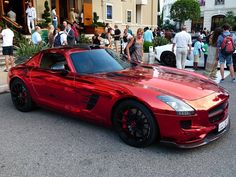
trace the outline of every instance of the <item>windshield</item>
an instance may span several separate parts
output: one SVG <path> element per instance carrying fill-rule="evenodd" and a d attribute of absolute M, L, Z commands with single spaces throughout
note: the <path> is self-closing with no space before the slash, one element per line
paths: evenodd
<path fill-rule="evenodd" d="M 131 66 L 128 62 L 122 60 L 119 54 L 115 52 L 110 49 L 98 49 L 96 50 L 88 50 L 71 54 L 70 56 L 77 72 L 81 74 L 104 73 L 102 72 L 112 72 L 122 70 Z"/>

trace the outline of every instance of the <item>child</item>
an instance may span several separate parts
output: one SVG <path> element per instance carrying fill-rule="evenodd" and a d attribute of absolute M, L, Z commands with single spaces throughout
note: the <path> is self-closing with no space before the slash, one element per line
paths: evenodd
<path fill-rule="evenodd" d="M 194 57 L 193 69 L 196 70 L 198 69 L 198 66 L 199 58 L 201 58 L 201 54 L 202 42 L 203 37 L 204 36 L 200 35 L 194 45 L 193 53 Z"/>

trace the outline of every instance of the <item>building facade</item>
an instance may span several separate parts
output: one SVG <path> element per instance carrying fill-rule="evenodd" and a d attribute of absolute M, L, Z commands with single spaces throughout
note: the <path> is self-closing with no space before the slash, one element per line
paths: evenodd
<path fill-rule="evenodd" d="M 85 25 L 91 25 L 93 21 L 93 13 L 96 12 L 99 17 L 99 22 L 109 23 L 111 27 L 115 24 L 118 24 L 119 28 L 124 28 L 127 24 L 135 29 L 139 27 L 149 26 L 156 27 L 157 23 L 157 0 L 48 0 L 50 7 L 56 7 L 56 11 L 59 18 L 59 22 L 61 22 L 69 17 L 70 9 L 74 8 L 76 12 L 80 15 L 82 13 L 83 20 Z M 25 12 L 27 5 L 28 0 L 0 0 L 0 15 L 4 15 L 8 12 L 10 8 L 17 13 L 17 23 L 23 26 L 26 26 L 26 16 Z M 31 0 L 32 4 L 36 8 L 37 16 L 37 21 L 41 21 L 44 10 L 44 0 Z"/>
<path fill-rule="evenodd" d="M 196 31 L 203 30 L 201 29 L 205 28 L 210 31 L 212 30 L 220 24 L 225 16 L 227 12 L 231 11 L 235 13 L 233 14 L 236 15 L 236 5 L 235 0 L 198 0 L 199 2 L 200 7 L 201 11 L 201 17 L 199 20 L 195 21 L 187 21 L 186 20 L 185 25 L 187 25 L 189 31 L 193 30 Z M 177 0 L 164 0 L 163 11 L 163 22 L 168 19 L 170 20 L 170 11 L 171 5 Z"/>

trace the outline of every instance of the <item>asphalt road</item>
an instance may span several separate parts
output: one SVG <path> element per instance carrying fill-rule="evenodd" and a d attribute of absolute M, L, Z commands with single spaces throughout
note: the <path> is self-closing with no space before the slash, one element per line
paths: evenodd
<path fill-rule="evenodd" d="M 114 131 L 106 128 L 53 112 L 42 109 L 38 109 L 28 113 L 23 113 L 16 110 L 12 105 L 9 93 L 1 94 L 0 97 L 0 177 L 85 177 L 89 176 L 98 177 L 121 177 L 125 176 L 130 177 L 132 176 L 139 177 L 234 177 L 236 173 L 236 102 L 236 85 L 226 81 L 223 86 L 227 88 L 231 93 L 230 106 L 231 128 L 229 133 L 217 141 L 202 147 L 189 150 L 179 149 L 162 145 L 156 144 L 144 149 L 134 148 L 123 143 L 118 137 Z"/>

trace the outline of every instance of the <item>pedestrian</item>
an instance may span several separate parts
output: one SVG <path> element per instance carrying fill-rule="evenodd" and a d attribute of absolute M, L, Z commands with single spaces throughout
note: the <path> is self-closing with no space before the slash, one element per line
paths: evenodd
<path fill-rule="evenodd" d="M 130 25 L 126 25 L 126 28 L 129 34 L 132 35 L 133 35 L 133 33 L 129 26 Z"/>
<path fill-rule="evenodd" d="M 49 25 L 48 30 L 48 43 L 50 48 L 53 47 L 54 42 L 55 30 L 53 25 L 51 25 L 53 24 Z"/>
<path fill-rule="evenodd" d="M 191 36 L 188 32 L 187 34 L 187 29 L 185 25 L 181 27 L 181 32 L 178 32 L 175 36 L 173 40 L 172 52 L 174 52 L 175 47 L 176 45 L 176 64 L 177 68 L 182 69 L 186 68 L 185 67 L 186 57 L 187 59 L 187 54 L 190 54 L 191 52 L 191 45 L 192 43 Z"/>
<path fill-rule="evenodd" d="M 122 49 L 124 50 L 123 53 L 126 53 L 126 47 L 129 42 L 133 36 L 128 33 L 128 29 L 124 29 L 122 40 Z"/>
<path fill-rule="evenodd" d="M 230 25 L 227 23 L 225 23 L 222 28 L 223 28 L 223 32 L 222 34 L 218 36 L 217 43 L 217 47 L 220 66 L 221 79 L 220 81 L 221 83 L 224 82 L 224 69 L 225 63 L 226 61 L 226 65 L 229 67 L 231 79 L 232 79 L 232 82 L 236 83 L 236 81 L 235 77 L 233 64 L 232 59 L 232 55 L 235 49 L 236 41 L 236 36 L 232 33 L 230 33 Z M 229 46 L 231 46 L 233 47 L 231 53 L 227 53 L 223 47 L 224 43 Z"/>
<path fill-rule="evenodd" d="M 108 28 L 107 32 L 105 36 L 105 39 L 107 39 L 105 43 L 105 46 L 109 48 L 113 47 L 112 46 L 111 38 L 112 28 Z"/>
<path fill-rule="evenodd" d="M 54 40 L 54 47 L 57 47 L 67 45 L 67 35 L 65 31 L 65 27 L 64 25 L 60 25 L 60 31 L 56 33 Z"/>
<path fill-rule="evenodd" d="M 67 27 L 67 34 L 66 32 L 67 36 L 67 44 L 70 46 L 74 46 L 75 44 L 75 36 L 74 31 L 71 27 L 71 24 L 68 24 Z"/>
<path fill-rule="evenodd" d="M 92 40 L 93 44 L 100 46 L 101 45 L 101 41 L 102 39 L 97 31 L 96 33 L 95 31 L 93 38 L 92 36 Z"/>
<path fill-rule="evenodd" d="M 75 9 L 73 8 L 72 7 L 69 15 L 69 21 L 72 25 L 74 21 L 75 22 L 76 22 L 76 18 L 79 16 L 75 13 Z"/>
<path fill-rule="evenodd" d="M 217 68 L 218 64 L 218 57 L 217 42 L 218 36 L 221 35 L 222 31 L 223 30 L 219 27 L 215 29 L 209 36 L 208 54 L 206 65 L 206 66 L 205 70 L 203 74 L 208 77 L 214 80 L 216 79 Z"/>
<path fill-rule="evenodd" d="M 56 9 L 54 5 L 52 8 L 51 14 L 52 22 L 52 23 L 54 27 L 54 29 L 57 29 L 58 25 L 58 18 L 56 13 Z"/>
<path fill-rule="evenodd" d="M 14 35 L 13 31 L 9 28 L 7 24 L 5 24 L 5 29 L 3 29 L 1 33 L 1 37 L 3 38 L 3 42 L 2 46 L 3 50 L 2 52 L 5 57 L 5 67 L 6 67 L 4 71 L 4 72 L 8 72 L 9 68 L 9 60 L 11 64 L 11 68 L 12 67 L 14 66 L 13 49 L 13 41 Z"/>
<path fill-rule="evenodd" d="M 113 35 L 114 38 L 114 42 L 116 51 L 118 54 L 118 47 L 120 46 L 120 42 L 121 32 L 117 25 L 114 25 L 114 30 L 115 28 L 114 33 L 114 37 Z"/>
<path fill-rule="evenodd" d="M 33 32 L 31 31 L 35 29 L 36 11 L 34 7 L 33 7 L 31 2 L 29 2 L 28 5 L 27 10 L 26 8 L 27 20 L 28 29 L 30 34 Z"/>
<path fill-rule="evenodd" d="M 16 22 L 16 13 L 13 11 L 11 7 L 10 6 L 9 13 L 8 11 L 7 15 L 10 19 L 11 21 Z"/>
<path fill-rule="evenodd" d="M 153 34 L 151 30 L 150 31 L 149 27 L 145 27 L 144 30 L 143 39 L 145 40 L 143 41 L 152 42 L 153 38 Z"/>
<path fill-rule="evenodd" d="M 194 56 L 193 68 L 194 70 L 198 70 L 198 64 L 200 57 L 201 59 L 202 45 L 203 45 L 202 42 L 203 36 L 201 35 L 199 35 L 197 40 L 194 44 L 193 54 Z"/>
<path fill-rule="evenodd" d="M 41 30 L 42 29 L 38 26 L 36 26 L 35 29 L 35 31 L 32 35 L 32 43 L 36 45 L 38 45 L 42 42 L 42 38 L 40 34 Z"/>
<path fill-rule="evenodd" d="M 73 27 L 71 27 L 74 32 L 76 43 L 80 42 L 79 41 L 79 33 L 77 28 L 80 28 L 78 24 L 75 22 L 74 21 L 72 26 Z"/>
<path fill-rule="evenodd" d="M 132 63 L 137 63 L 135 64 L 142 63 L 143 59 L 143 42 L 144 44 L 143 37 L 143 30 L 142 28 L 138 28 L 137 32 L 135 37 L 132 38 L 126 47 L 126 52 L 128 60 L 129 61 Z"/>
<path fill-rule="evenodd" d="M 202 46 L 202 51 L 204 55 L 204 68 L 205 70 L 206 66 L 208 55 L 208 43 L 206 42 L 204 42 Z"/>

